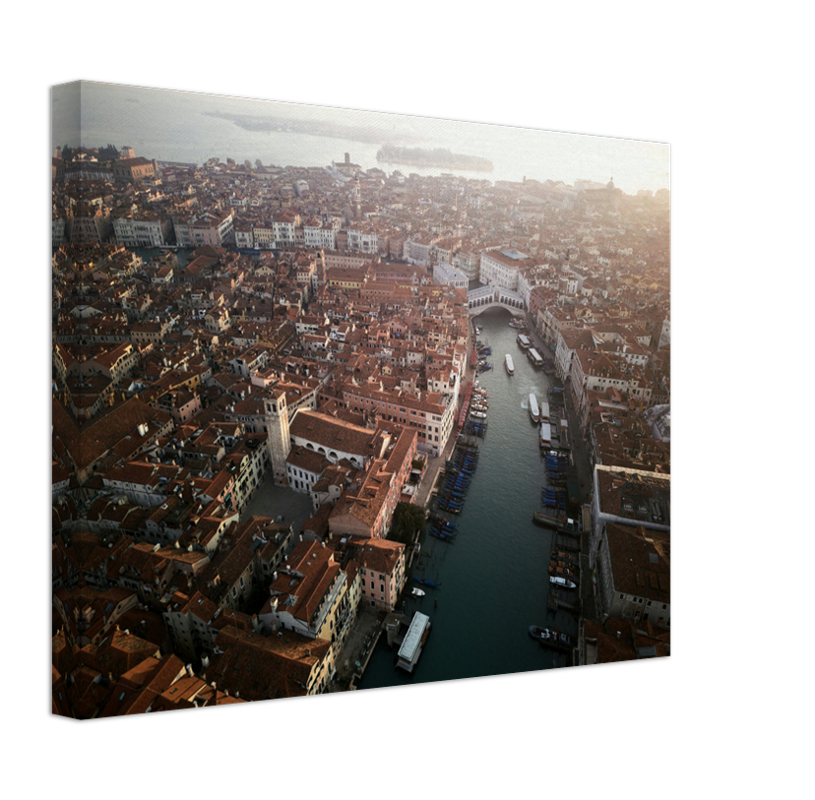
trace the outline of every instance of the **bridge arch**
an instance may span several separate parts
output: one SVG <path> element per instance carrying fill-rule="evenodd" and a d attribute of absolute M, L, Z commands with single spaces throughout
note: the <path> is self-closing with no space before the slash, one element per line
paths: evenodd
<path fill-rule="evenodd" d="M 514 315 L 521 315 L 526 311 L 526 306 L 522 296 L 513 291 L 496 287 L 482 286 L 468 292 L 468 316 L 473 317 L 489 309 L 498 307 L 507 309 Z"/>

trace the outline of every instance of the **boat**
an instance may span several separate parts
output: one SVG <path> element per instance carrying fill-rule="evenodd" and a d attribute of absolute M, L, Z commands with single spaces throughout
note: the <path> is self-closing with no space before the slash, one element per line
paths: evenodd
<path fill-rule="evenodd" d="M 527 351 L 527 355 L 530 361 L 537 367 L 543 367 L 544 361 L 542 357 L 535 348 L 531 348 Z"/>
<path fill-rule="evenodd" d="M 519 334 L 517 337 L 517 341 L 519 345 L 522 349 L 527 350 L 531 347 L 532 343 L 530 339 L 524 334 Z"/>
<path fill-rule="evenodd" d="M 552 575 L 549 580 L 553 584 L 561 588 L 572 589 L 576 589 L 577 585 L 573 582 L 565 578 L 560 577 Z"/>
<path fill-rule="evenodd" d="M 506 370 L 509 375 L 514 375 L 514 363 L 510 354 L 505 354 L 505 366 Z"/>
<path fill-rule="evenodd" d="M 411 590 L 411 595 L 415 597 L 422 597 L 426 594 L 424 590 L 420 589 L 417 587 L 413 587 Z"/>
<path fill-rule="evenodd" d="M 516 319 L 512 319 L 508 324 L 510 328 L 519 329 L 524 329 L 525 325 L 523 321 Z"/>
<path fill-rule="evenodd" d="M 486 413 L 479 411 L 471 411 L 470 414 L 471 417 L 477 419 L 486 419 L 487 415 Z"/>
<path fill-rule="evenodd" d="M 549 448 L 552 446 L 552 439 L 551 426 L 549 422 L 540 422 L 539 441 L 540 447 Z"/>
<path fill-rule="evenodd" d="M 432 588 L 436 588 L 440 586 L 442 582 L 436 582 L 421 578 L 414 577 L 414 580 L 420 584 Z"/>
<path fill-rule="evenodd" d="M 563 647 L 570 647 L 572 643 L 570 636 L 553 628 L 542 628 L 538 626 L 531 625 L 528 629 L 530 636 L 543 642 L 562 646 Z"/>
<path fill-rule="evenodd" d="M 430 524 L 444 530 L 456 530 L 458 527 L 458 523 L 453 523 L 448 521 L 437 515 L 431 515 Z"/>
<path fill-rule="evenodd" d="M 536 424 L 539 420 L 539 409 L 537 401 L 534 392 L 530 392 L 529 397 L 529 410 L 530 416 Z"/>
<path fill-rule="evenodd" d="M 530 625 L 528 629 L 529 635 L 536 639 L 541 639 L 544 629 L 538 626 Z"/>

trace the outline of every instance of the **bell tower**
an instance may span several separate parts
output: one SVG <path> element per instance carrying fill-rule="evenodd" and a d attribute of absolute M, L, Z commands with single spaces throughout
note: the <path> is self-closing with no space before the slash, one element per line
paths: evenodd
<path fill-rule="evenodd" d="M 279 485 L 287 485 L 287 479 L 286 460 L 291 448 L 288 413 L 285 392 L 272 388 L 271 396 L 264 399 L 264 406 L 268 436 L 267 443 L 275 483 Z"/>

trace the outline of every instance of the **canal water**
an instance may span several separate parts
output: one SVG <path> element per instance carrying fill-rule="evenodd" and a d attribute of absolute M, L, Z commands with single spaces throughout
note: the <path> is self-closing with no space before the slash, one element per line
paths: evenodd
<path fill-rule="evenodd" d="M 403 600 L 403 611 L 410 618 L 417 609 L 430 617 L 432 629 L 413 675 L 395 667 L 395 650 L 388 647 L 383 634 L 358 688 L 363 689 L 539 670 L 568 665 L 570 657 L 542 647 L 528 635 L 528 625 L 551 626 L 576 637 L 577 619 L 562 609 L 553 613 L 547 609 L 548 569 L 554 532 L 533 522 L 532 512 L 542 509 L 541 490 L 546 483 L 545 467 L 538 440 L 538 429 L 528 414 L 528 396 L 533 390 L 539 400 L 547 400 L 549 387 L 562 385 L 533 366 L 516 342 L 517 331 L 507 325 L 512 316 L 503 309 L 490 309 L 475 319 L 483 329 L 479 339 L 491 346 L 493 369 L 479 376 L 480 385 L 489 392 L 488 428 L 485 438 L 479 439 L 480 457 L 462 512 L 453 518 L 458 524 L 458 536 L 452 545 L 425 534 L 422 540 L 422 556 L 413 566 L 413 575 L 442 582 L 438 589 L 424 588 L 426 596 Z M 511 353 L 515 367 L 515 376 L 509 376 L 504 367 L 504 354 Z M 408 587 L 419 585 L 411 579 Z"/>

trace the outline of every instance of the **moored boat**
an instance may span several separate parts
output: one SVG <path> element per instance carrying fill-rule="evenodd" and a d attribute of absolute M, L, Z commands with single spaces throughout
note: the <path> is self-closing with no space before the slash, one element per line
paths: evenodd
<path fill-rule="evenodd" d="M 411 595 L 415 597 L 422 597 L 426 594 L 424 590 L 420 589 L 417 587 L 413 587 L 411 590 Z"/>
<path fill-rule="evenodd" d="M 571 589 L 575 589 L 578 587 L 574 582 L 562 577 L 551 575 L 549 579 L 552 584 L 561 588 Z"/>
<path fill-rule="evenodd" d="M 531 348 L 527 351 L 527 355 L 530 361 L 537 367 L 542 367 L 544 362 L 542 357 L 535 348 Z"/>
<path fill-rule="evenodd" d="M 442 582 L 436 582 L 422 578 L 414 577 L 414 580 L 422 585 L 427 586 L 431 588 L 436 588 L 440 586 Z"/>
<path fill-rule="evenodd" d="M 564 647 L 570 647 L 572 643 L 570 636 L 553 628 L 544 628 L 537 626 L 531 625 L 528 629 L 530 636 L 541 641 L 543 643 L 558 645 Z"/>
<path fill-rule="evenodd" d="M 539 421 L 539 409 L 537 401 L 534 392 L 530 392 L 529 397 L 529 411 L 531 419 L 536 423 Z"/>

